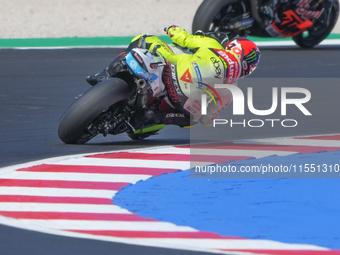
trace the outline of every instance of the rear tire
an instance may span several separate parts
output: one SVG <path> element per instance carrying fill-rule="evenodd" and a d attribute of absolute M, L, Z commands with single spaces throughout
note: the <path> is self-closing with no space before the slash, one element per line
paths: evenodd
<path fill-rule="evenodd" d="M 113 78 L 102 82 L 91 88 L 75 101 L 67 110 L 61 118 L 58 128 L 58 136 L 65 144 L 83 144 L 93 138 L 97 134 L 91 134 L 88 130 L 88 128 L 95 119 L 110 108 L 114 107 L 118 107 L 122 108 L 127 102 L 129 95 L 129 90 L 126 82 L 118 78 Z"/>
<path fill-rule="evenodd" d="M 247 8 L 245 2 L 242 0 L 204 0 L 197 10 L 193 20 L 192 29 L 192 33 L 194 33 L 198 30 L 202 30 L 204 32 L 212 32 L 217 31 L 224 32 L 228 34 L 229 40 L 236 36 L 236 33 L 232 31 L 227 31 L 223 29 L 224 25 L 225 25 L 229 22 L 231 18 L 235 18 L 235 17 L 247 12 Z"/>
<path fill-rule="evenodd" d="M 318 29 L 314 30 L 318 24 L 312 26 L 311 28 L 304 32 L 298 35 L 293 37 L 294 42 L 299 46 L 302 48 L 311 48 L 317 45 L 323 41 L 332 31 L 338 19 L 339 13 L 339 2 L 336 0 L 333 7 L 332 8 L 330 18 L 330 25 L 327 27 L 322 27 Z"/>

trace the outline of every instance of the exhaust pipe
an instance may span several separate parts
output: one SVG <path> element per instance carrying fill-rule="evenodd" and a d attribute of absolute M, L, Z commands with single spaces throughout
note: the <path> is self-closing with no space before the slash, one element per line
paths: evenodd
<path fill-rule="evenodd" d="M 136 101 L 138 109 L 139 108 L 143 108 L 145 107 L 147 102 L 149 101 L 152 96 L 152 92 L 148 90 L 147 82 L 143 79 L 139 79 L 137 82 L 137 87 L 138 93 Z"/>
<path fill-rule="evenodd" d="M 146 82 L 144 79 L 139 79 L 137 82 L 137 84 L 138 88 L 143 89 L 145 88 L 147 83 Z"/>

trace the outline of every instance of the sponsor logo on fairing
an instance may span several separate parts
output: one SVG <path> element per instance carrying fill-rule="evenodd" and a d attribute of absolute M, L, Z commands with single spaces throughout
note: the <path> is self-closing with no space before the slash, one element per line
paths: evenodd
<path fill-rule="evenodd" d="M 181 118 L 185 118 L 185 115 L 182 113 L 168 113 L 166 116 L 166 118 L 175 118 L 173 117 Z"/>
<path fill-rule="evenodd" d="M 171 100 L 175 103 L 179 103 L 182 101 L 178 95 L 175 88 L 172 77 L 172 72 L 170 69 L 170 65 L 169 63 L 164 67 L 163 72 L 163 81 L 166 86 L 167 90 L 168 90 L 168 94 Z M 176 82 L 176 83 L 178 87 L 177 80 Z"/>
<path fill-rule="evenodd" d="M 136 69 L 138 65 L 136 61 L 135 60 L 131 60 L 133 61 L 130 61 L 130 66 L 132 69 Z"/>
<path fill-rule="evenodd" d="M 301 17 L 302 18 L 306 20 L 309 19 L 318 19 L 324 11 L 324 9 L 322 9 L 318 11 L 313 11 L 302 8 L 298 8 L 296 11 L 296 13 L 300 15 Z"/>
<path fill-rule="evenodd" d="M 190 73 L 189 68 L 184 72 L 184 73 L 180 79 L 181 80 L 188 83 L 193 83 L 192 81 L 192 77 Z"/>
<path fill-rule="evenodd" d="M 137 52 L 136 53 L 135 51 L 134 56 L 140 64 L 143 64 L 144 63 L 143 60 Z"/>
<path fill-rule="evenodd" d="M 176 72 L 176 66 L 172 64 L 171 65 L 171 76 L 173 84 L 174 87 L 176 91 L 179 96 L 183 96 L 182 92 L 178 83 Z M 190 78 L 191 80 L 191 75 Z"/>
<path fill-rule="evenodd" d="M 271 24 L 269 25 L 264 29 L 273 37 L 277 37 L 275 38 L 283 37 Z"/>
<path fill-rule="evenodd" d="M 298 7 L 300 7 L 296 9 L 296 13 L 300 15 L 302 19 L 318 19 L 325 9 L 323 7 L 321 10 L 317 10 L 313 11 L 310 7 L 312 0 L 300 0 L 297 4 Z M 318 2 L 321 3 L 322 1 L 322 0 Z"/>

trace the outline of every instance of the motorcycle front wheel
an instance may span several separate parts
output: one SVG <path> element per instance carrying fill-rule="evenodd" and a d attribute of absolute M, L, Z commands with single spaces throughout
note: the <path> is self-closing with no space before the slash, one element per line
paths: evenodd
<path fill-rule="evenodd" d="M 338 19 L 339 13 L 339 1 L 335 0 L 329 16 L 329 24 L 327 27 L 327 17 L 324 17 L 324 18 L 320 20 L 316 20 L 311 28 L 304 32 L 298 35 L 293 37 L 294 42 L 299 46 L 302 48 L 311 48 L 319 44 L 320 43 L 330 34 L 334 27 Z"/>
<path fill-rule="evenodd" d="M 111 116 L 119 112 L 127 103 L 129 95 L 129 90 L 126 82 L 118 78 L 113 78 L 102 82 L 89 89 L 72 104 L 66 111 L 59 122 L 58 131 L 58 135 L 61 140 L 62 141 L 67 144 L 84 144 L 98 134 L 98 132 L 93 132 L 94 126 L 102 119 L 107 118 L 107 114 Z"/>
<path fill-rule="evenodd" d="M 247 12 L 247 7 L 244 0 L 204 0 L 197 10 L 193 20 L 192 29 L 193 33 L 200 29 L 204 32 L 212 32 L 217 31 L 224 32 L 228 34 L 229 39 L 231 39 L 237 35 L 234 31 L 230 31 L 225 29 L 226 25 L 231 22 L 231 20 Z"/>

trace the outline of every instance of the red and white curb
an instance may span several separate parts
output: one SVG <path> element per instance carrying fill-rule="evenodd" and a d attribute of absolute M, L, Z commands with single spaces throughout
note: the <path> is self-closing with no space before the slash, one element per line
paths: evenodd
<path fill-rule="evenodd" d="M 0 224 L 47 233 L 67 236 L 119 242 L 138 245 L 229 254 L 340 254 L 340 252 L 314 245 L 302 244 L 292 244 L 268 240 L 253 240 L 244 238 L 224 236 L 215 233 L 205 232 L 186 226 L 178 226 L 172 223 L 159 221 L 139 216 L 112 203 L 112 199 L 120 189 L 141 180 L 145 180 L 151 177 L 180 170 L 186 170 L 190 168 L 190 161 L 200 162 L 201 165 L 226 162 L 233 160 L 237 161 L 253 157 L 259 158 L 272 155 L 288 155 L 298 153 L 305 153 L 340 150 L 340 135 L 320 137 L 252 140 L 233 143 L 195 146 L 195 150 L 191 150 L 189 146 L 175 146 L 102 153 L 103 154 L 86 154 L 53 158 L 7 167 L 0 169 Z"/>

